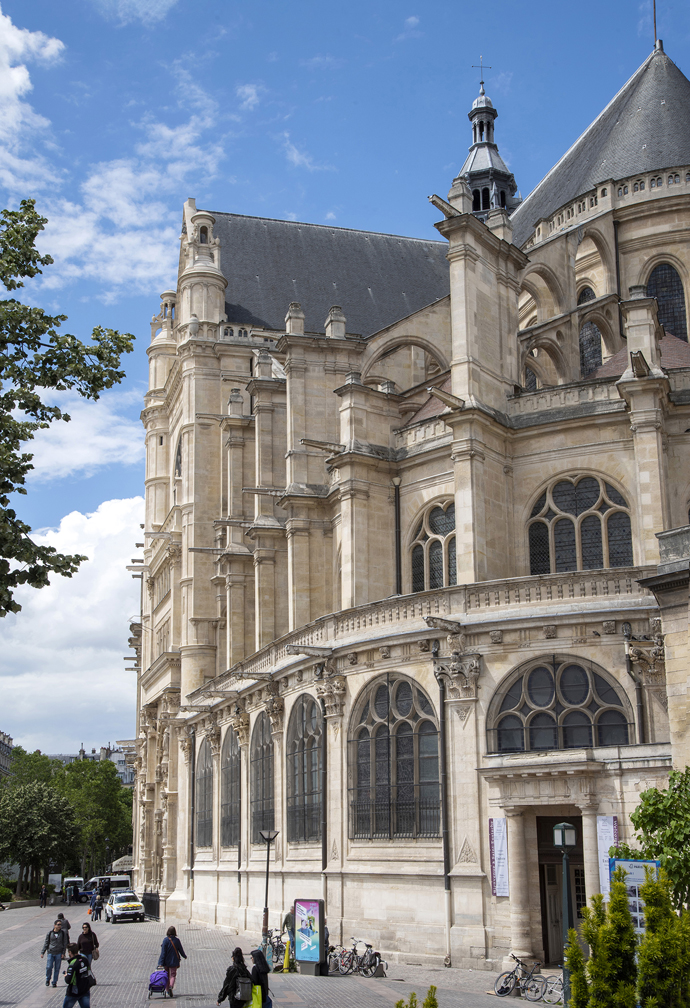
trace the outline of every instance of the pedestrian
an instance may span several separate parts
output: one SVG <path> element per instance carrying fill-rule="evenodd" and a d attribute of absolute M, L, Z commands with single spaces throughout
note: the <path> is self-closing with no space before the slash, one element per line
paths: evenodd
<path fill-rule="evenodd" d="M 62 1008 L 72 1008 L 77 1001 L 81 1008 L 90 1008 L 90 989 L 93 983 L 88 962 L 86 956 L 80 953 L 77 944 L 70 944 L 68 948 L 69 964 L 65 974 L 67 989 Z"/>
<path fill-rule="evenodd" d="M 92 916 L 92 919 L 96 919 L 93 916 L 94 911 L 97 898 L 98 898 L 97 891 L 94 889 L 90 899 L 90 912 Z"/>
<path fill-rule="evenodd" d="M 244 978 L 251 983 L 251 977 L 241 949 L 237 946 L 232 954 L 232 962 L 226 972 L 226 976 L 222 987 L 218 995 L 217 1002 L 218 1006 L 227 997 L 230 1003 L 230 1008 L 243 1008 L 247 1000 L 243 997 L 237 997 L 240 993 L 238 983 L 240 977 Z"/>
<path fill-rule="evenodd" d="M 251 976 L 253 987 L 252 1008 L 272 1008 L 272 1001 L 269 995 L 268 976 L 270 971 L 264 954 L 261 949 L 255 949 L 250 954 L 253 962 L 253 966 L 251 972 Z M 260 987 L 260 994 L 256 989 Z"/>
<path fill-rule="evenodd" d="M 99 945 L 96 934 L 93 932 L 89 923 L 82 924 L 82 933 L 78 936 L 77 944 L 79 952 L 87 958 L 89 965 L 91 965 L 94 954 L 99 947 Z M 95 957 L 98 958 L 98 952 Z"/>
<path fill-rule="evenodd" d="M 282 930 L 287 930 L 293 953 L 294 951 L 294 929 L 295 927 L 294 922 L 295 920 L 292 906 L 284 916 L 282 926 Z"/>
<path fill-rule="evenodd" d="M 39 905 L 41 909 L 46 907 L 49 894 L 47 886 L 44 883 L 41 887 L 39 894 Z"/>
<path fill-rule="evenodd" d="M 56 919 L 52 930 L 47 933 L 41 954 L 41 959 L 48 952 L 45 986 L 50 986 L 52 973 L 52 986 L 56 988 L 60 970 L 60 965 L 67 949 L 67 934 L 63 929 L 61 920 Z"/>
<path fill-rule="evenodd" d="M 103 898 L 104 902 L 107 902 L 110 896 L 111 892 L 111 885 L 109 879 L 105 879 L 103 885 Z"/>
<path fill-rule="evenodd" d="M 57 913 L 57 919 L 60 920 L 62 927 L 64 933 L 65 931 L 66 939 L 67 943 L 69 944 L 69 934 L 71 926 L 69 921 L 65 918 L 63 913 Z"/>
<path fill-rule="evenodd" d="M 168 976 L 168 981 L 166 987 L 166 993 L 171 999 L 173 996 L 173 989 L 175 982 L 177 970 L 181 962 L 181 957 L 186 959 L 187 957 L 180 940 L 176 935 L 176 930 L 174 926 L 171 926 L 167 929 L 166 936 L 163 940 L 161 947 L 161 951 L 158 963 L 158 967 L 166 969 Z"/>
<path fill-rule="evenodd" d="M 92 920 L 95 921 L 100 920 L 103 907 L 103 901 L 101 896 L 97 895 L 95 900 L 93 912 L 92 916 Z"/>

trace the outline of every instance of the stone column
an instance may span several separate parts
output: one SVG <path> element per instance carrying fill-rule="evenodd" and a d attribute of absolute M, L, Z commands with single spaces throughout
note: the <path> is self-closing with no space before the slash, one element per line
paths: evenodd
<path fill-rule="evenodd" d="M 590 804 L 580 807 L 582 818 L 583 848 L 586 893 L 588 900 L 600 891 L 597 833 L 597 816 L 598 804 Z"/>
<path fill-rule="evenodd" d="M 529 899 L 529 890 L 524 825 L 524 808 L 517 806 L 506 806 L 504 810 L 508 823 L 508 855 L 511 935 L 511 952 L 521 958 L 532 956 Z"/>

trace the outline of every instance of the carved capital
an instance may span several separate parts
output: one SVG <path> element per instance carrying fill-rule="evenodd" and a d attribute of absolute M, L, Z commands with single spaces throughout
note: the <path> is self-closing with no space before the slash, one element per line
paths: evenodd
<path fill-rule="evenodd" d="M 230 721 L 231 726 L 238 736 L 238 742 L 241 747 L 248 745 L 249 741 L 250 727 L 250 721 L 249 717 L 244 711 L 238 710 L 233 716 Z"/>
<path fill-rule="evenodd" d="M 626 640 L 626 651 L 631 661 L 641 675 L 646 685 L 662 685 L 665 681 L 665 658 L 664 639 L 661 633 L 656 633 L 651 641 L 638 641 Z"/>
<path fill-rule="evenodd" d="M 215 725 L 206 731 L 206 737 L 208 740 L 211 749 L 212 757 L 217 757 L 220 755 L 221 741 L 221 730 L 219 726 Z"/>
<path fill-rule="evenodd" d="M 481 670 L 481 654 L 475 654 L 461 655 L 457 652 L 451 656 L 451 660 L 436 660 L 433 665 L 436 677 L 443 676 L 448 682 L 449 699 L 471 699 L 477 697 L 477 683 Z"/>
<path fill-rule="evenodd" d="M 326 719 L 342 717 L 346 690 L 346 681 L 344 677 L 336 675 L 317 683 L 316 688 L 317 696 L 324 702 Z"/>
<path fill-rule="evenodd" d="M 284 700 L 279 696 L 271 695 L 265 703 L 264 708 L 270 719 L 272 733 L 277 733 L 281 732 L 283 728 L 284 712 Z"/>

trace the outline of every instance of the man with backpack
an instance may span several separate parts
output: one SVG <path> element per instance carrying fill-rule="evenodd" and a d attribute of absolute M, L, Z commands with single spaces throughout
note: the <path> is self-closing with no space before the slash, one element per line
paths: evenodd
<path fill-rule="evenodd" d="M 69 965 L 65 974 L 67 989 L 62 1008 L 72 1008 L 78 1002 L 80 1008 L 90 1008 L 90 990 L 95 981 L 91 973 L 87 957 L 80 952 L 76 944 L 68 945 Z"/>
<path fill-rule="evenodd" d="M 56 988 L 61 964 L 67 948 L 68 939 L 67 934 L 63 929 L 61 920 L 57 919 L 54 924 L 53 929 L 47 933 L 41 954 L 41 958 L 48 952 L 45 986 L 50 986 L 52 974 L 52 986 Z"/>

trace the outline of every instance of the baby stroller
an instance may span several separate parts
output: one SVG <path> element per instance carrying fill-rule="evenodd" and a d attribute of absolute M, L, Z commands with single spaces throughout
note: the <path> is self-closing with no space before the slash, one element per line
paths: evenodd
<path fill-rule="evenodd" d="M 166 970 L 158 968 L 150 975 L 149 982 L 149 989 L 148 998 L 151 998 L 152 993 L 162 993 L 164 997 L 168 981 L 168 975 Z"/>

